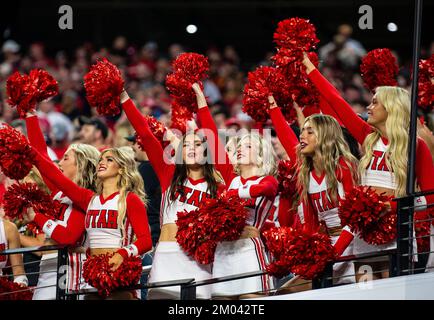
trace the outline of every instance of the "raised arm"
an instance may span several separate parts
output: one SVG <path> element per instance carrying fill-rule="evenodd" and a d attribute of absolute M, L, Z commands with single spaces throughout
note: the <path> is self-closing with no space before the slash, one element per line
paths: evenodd
<path fill-rule="evenodd" d="M 292 129 L 288 124 L 285 119 L 280 109 L 277 105 L 274 97 L 270 96 L 269 99 L 270 105 L 269 114 L 276 131 L 277 136 L 282 144 L 288 155 L 292 164 L 296 164 L 296 148 L 299 142 L 295 134 Z"/>
<path fill-rule="evenodd" d="M 38 150 L 41 154 L 47 158 L 49 158 L 47 150 L 47 146 L 42 132 L 39 125 L 39 120 L 35 112 L 31 113 L 30 112 L 26 114 L 26 120 L 27 133 L 30 144 L 34 149 Z M 44 172 L 40 172 L 41 175 L 45 183 L 54 195 L 56 193 L 59 191 L 48 179 L 45 179 Z"/>
<path fill-rule="evenodd" d="M 363 144 L 366 136 L 372 132 L 372 128 L 355 113 L 352 108 L 340 95 L 336 88 L 323 76 L 321 74 L 312 63 L 306 55 L 302 63 L 306 66 L 306 72 L 309 78 L 316 86 L 329 105 L 339 116 L 345 126 L 360 144 Z M 327 113 L 327 110 L 322 110 L 326 113 Z"/>
<path fill-rule="evenodd" d="M 164 156 L 164 151 L 159 141 L 153 134 L 143 116 L 136 107 L 125 91 L 123 91 L 121 95 L 121 101 L 123 109 L 132 125 L 141 139 L 145 153 L 146 152 L 150 162 L 159 179 L 162 189 L 165 190 L 169 187 L 172 174 L 174 170 L 174 166 L 166 163 Z"/>
<path fill-rule="evenodd" d="M 216 169 L 220 172 L 227 186 L 230 184 L 235 175 L 234 172 L 234 168 L 230 161 L 228 156 L 224 145 L 219 138 L 218 131 L 207 105 L 206 99 L 199 85 L 196 82 L 192 87 L 196 95 L 198 106 L 198 119 L 200 123 L 201 128 L 208 129 L 204 131 L 208 141 L 209 146 L 212 152 L 212 159 L 215 164 Z"/>
<path fill-rule="evenodd" d="M 88 205 L 92 198 L 94 194 L 92 191 L 78 186 L 72 181 L 63 175 L 63 174 L 52 161 L 51 161 L 42 155 L 36 150 L 35 151 L 36 155 L 35 164 L 39 170 L 39 171 L 44 172 L 45 177 L 54 185 L 60 190 L 79 208 L 86 213 Z"/>

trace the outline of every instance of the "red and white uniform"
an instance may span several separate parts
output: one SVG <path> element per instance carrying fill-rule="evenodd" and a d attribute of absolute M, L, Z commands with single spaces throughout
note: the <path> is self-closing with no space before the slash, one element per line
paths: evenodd
<path fill-rule="evenodd" d="M 62 203 L 61 212 L 57 220 L 48 219 L 45 215 L 36 213 L 34 221 L 45 234 L 47 239 L 51 239 L 62 245 L 70 245 L 72 249 L 83 246 L 86 236 L 84 226 L 84 211 L 74 207 L 71 200 L 67 197 L 54 185 L 47 179 L 43 179 L 52 192 L 53 199 Z M 43 254 L 41 259 L 40 270 L 42 272 L 38 279 L 38 286 L 42 289 L 36 289 L 33 296 L 34 300 L 55 300 L 57 272 L 57 253 L 51 254 Z M 85 253 L 77 253 L 70 250 L 68 255 L 67 286 L 67 292 L 73 291 L 77 291 L 85 287 L 85 283 L 82 277 L 82 264 L 86 257 Z M 48 158 L 47 147 L 39 125 L 38 117 L 33 116 L 26 118 L 26 123 L 30 144 L 43 155 Z M 41 176 L 45 177 L 45 172 L 41 172 Z"/>
<path fill-rule="evenodd" d="M 3 251 L 8 249 L 8 241 L 6 235 L 5 228 L 4 224 L 3 219 L 0 218 L 0 251 Z M 8 259 L 8 255 L 0 255 L 0 277 L 2 274 L 2 269 L 6 267 Z"/>
<path fill-rule="evenodd" d="M 310 80 L 314 83 L 327 103 L 321 106 L 322 111 L 327 114 L 334 116 L 346 127 L 354 138 L 362 145 L 368 135 L 373 132 L 373 128 L 363 120 L 359 118 L 348 103 L 341 97 L 339 93 L 321 74 L 316 68 L 308 75 Z M 385 138 L 381 138 L 373 147 L 373 156 L 370 163 L 362 177 L 362 185 L 387 188 L 392 189 L 396 189 L 396 184 L 393 172 L 389 171 L 386 164 L 385 153 L 387 150 L 389 142 Z M 416 151 L 416 177 L 420 190 L 423 191 L 434 189 L 434 166 L 430 152 L 426 144 L 422 139 L 418 139 Z M 357 237 L 354 245 L 355 253 L 361 253 L 382 250 L 386 248 L 391 248 L 396 246 L 396 240 L 384 245 L 376 246 L 370 245 Z M 434 200 L 434 195 L 415 199 L 415 205 L 425 204 L 427 200 L 431 204 Z M 392 207 L 395 211 L 396 202 L 391 202 Z"/>
<path fill-rule="evenodd" d="M 249 213 L 247 220 L 247 224 L 261 230 L 270 214 L 273 210 L 278 184 L 276 179 L 272 176 L 252 177 L 245 179 L 234 174 L 234 170 L 225 151 L 223 144 L 219 141 L 216 127 L 208 108 L 201 108 L 198 112 L 198 119 L 202 128 L 208 129 L 214 135 L 207 140 L 216 142 L 211 147 L 213 159 L 219 159 L 221 154 L 225 154 L 225 162 L 215 161 L 215 166 L 220 172 L 227 185 L 229 185 L 228 190 L 238 194 L 241 199 L 246 199 Z M 217 245 L 213 267 L 213 278 L 221 277 L 243 273 L 264 270 L 267 263 L 267 256 L 264 246 L 260 237 L 241 239 L 234 241 L 228 241 L 222 242 Z M 213 296 L 222 296 L 239 295 L 269 290 L 273 287 L 268 275 L 244 279 L 227 282 L 217 283 L 213 285 Z"/>
<path fill-rule="evenodd" d="M 132 125 L 143 142 L 144 148 L 155 171 L 159 179 L 162 192 L 162 197 L 160 209 L 160 225 L 175 223 L 177 219 L 177 213 L 185 211 L 189 212 L 193 210 L 197 209 L 199 203 L 210 196 L 207 182 L 203 179 L 195 180 L 188 178 L 184 181 L 182 189 L 183 192 L 177 191 L 175 199 L 170 199 L 170 186 L 174 177 L 175 165 L 164 158 L 164 152 L 159 141 L 155 138 L 143 117 L 137 109 L 131 99 L 123 103 L 123 109 Z M 148 280 L 149 283 L 164 281 L 169 281 L 189 278 L 193 278 L 197 281 L 209 279 L 212 277 L 211 270 L 211 265 L 201 265 L 186 254 L 176 241 L 159 241 L 155 249 L 152 267 Z M 166 287 L 149 289 L 148 294 L 148 299 L 180 299 L 180 286 L 176 287 Z M 196 296 L 200 299 L 209 299 L 211 296 L 211 290 L 210 286 L 202 286 L 197 288 Z M 220 190 L 224 186 L 219 186 Z"/>

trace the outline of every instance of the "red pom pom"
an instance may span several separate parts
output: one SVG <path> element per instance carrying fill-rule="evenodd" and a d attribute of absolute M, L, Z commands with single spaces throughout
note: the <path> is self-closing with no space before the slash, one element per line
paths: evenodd
<path fill-rule="evenodd" d="M 171 97 L 177 101 L 177 103 L 188 109 L 192 113 L 197 112 L 197 104 L 195 95 L 192 89 L 192 85 L 197 82 L 203 88 L 201 81 L 207 78 L 207 74 L 209 70 L 209 65 L 208 60 L 205 56 L 195 53 L 182 53 L 172 63 L 173 73 L 168 75 L 166 78 L 166 88 L 171 92 Z"/>
<path fill-rule="evenodd" d="M 187 122 L 193 118 L 193 114 L 188 108 L 184 107 L 175 100 L 174 99 L 172 103 L 171 116 L 171 123 L 170 128 L 178 130 L 184 134 L 186 133 L 187 129 Z"/>
<path fill-rule="evenodd" d="M 0 300 L 32 300 L 33 294 L 33 290 L 23 286 L 17 283 L 10 281 L 3 277 L 0 277 Z"/>
<path fill-rule="evenodd" d="M 328 263 L 332 261 L 336 256 L 334 249 L 328 236 L 324 234 L 316 233 L 311 233 L 303 229 L 295 229 L 287 227 L 282 227 L 278 228 L 273 228 L 268 230 L 263 233 L 267 247 L 274 261 L 267 267 L 267 271 L 272 275 L 278 277 L 282 277 L 292 272 L 300 276 L 305 279 L 312 279 L 322 272 Z"/>
<path fill-rule="evenodd" d="M 386 48 L 381 49 L 375 49 L 367 53 L 367 54 L 362 60 L 360 68 L 362 77 L 365 85 L 369 90 L 373 91 L 379 86 L 397 86 L 397 81 L 398 67 L 396 59 L 392 54 L 390 50 Z"/>
<path fill-rule="evenodd" d="M 363 186 L 357 186 L 345 194 L 345 199 L 340 201 L 339 210 L 339 214 L 342 225 L 348 225 L 353 233 L 359 233 L 362 239 L 371 244 L 378 245 L 388 243 L 396 238 L 396 213 L 392 211 L 387 211 L 387 202 L 391 201 L 392 197 L 381 194 L 377 194 L 371 187 Z"/>
<path fill-rule="evenodd" d="M 112 264 L 109 265 L 109 259 L 115 254 L 111 253 L 107 253 L 90 257 L 83 263 L 83 277 L 85 281 L 98 290 L 98 292 L 101 296 L 106 297 L 110 295 L 112 291 L 116 289 L 135 285 L 139 282 L 142 270 L 142 266 L 140 257 L 129 257 L 125 259 L 119 267 L 119 268 L 114 271 L 111 270 Z"/>
<path fill-rule="evenodd" d="M 57 219 L 62 205 L 59 201 L 53 201 L 49 195 L 39 189 L 35 183 L 18 183 L 10 186 L 5 193 L 3 198 L 5 215 L 12 219 L 23 219 L 23 214 L 26 209 L 30 207 L 34 208 L 35 212 L 43 214 L 52 219 Z"/>
<path fill-rule="evenodd" d="M 58 94 L 58 85 L 56 80 L 46 71 L 42 69 L 33 69 L 29 74 L 29 79 L 32 87 L 34 87 L 35 97 L 36 102 L 40 102 Z"/>
<path fill-rule="evenodd" d="M 248 73 L 248 82 L 245 86 L 243 100 L 243 111 L 259 123 L 264 123 L 269 119 L 268 111 L 269 107 L 268 96 L 273 95 L 278 106 L 282 109 L 284 114 L 290 114 L 287 110 L 291 110 L 293 102 L 289 90 L 289 85 L 284 76 L 279 69 L 266 66 L 261 66 L 254 71 Z"/>
<path fill-rule="evenodd" d="M 311 24 L 308 20 L 296 17 L 295 18 L 291 18 L 280 21 L 274 35 L 274 41 L 278 47 L 285 49 L 286 64 L 296 61 L 301 61 L 303 57 L 303 52 L 308 52 L 316 48 L 319 41 L 316 35 L 316 30 L 313 24 Z"/>
<path fill-rule="evenodd" d="M 277 178 L 279 183 L 278 187 L 278 191 L 281 197 L 292 199 L 297 192 L 296 182 L 295 177 L 295 170 L 294 165 L 292 165 L 291 161 L 287 160 L 281 160 L 278 164 L 278 174 Z"/>
<path fill-rule="evenodd" d="M 428 59 L 419 61 L 419 72 L 418 93 L 418 105 L 422 108 L 429 112 L 434 106 L 434 54 Z"/>
<path fill-rule="evenodd" d="M 122 92 L 124 85 L 124 81 L 118 68 L 105 58 L 104 58 L 93 65 L 88 73 L 84 77 L 84 85 L 86 92 L 86 96 L 88 101 L 91 106 L 97 108 L 98 114 L 105 115 L 111 116 L 116 115 L 121 111 L 118 107 L 120 103 L 120 95 Z"/>
<path fill-rule="evenodd" d="M 0 166 L 4 174 L 10 178 L 16 180 L 23 179 L 30 171 L 34 162 L 35 154 L 24 135 L 8 125 L 4 124 L 0 126 Z"/>
<path fill-rule="evenodd" d="M 167 128 L 153 116 L 144 116 L 145 121 L 147 121 L 149 127 L 154 136 L 158 139 L 164 150 L 164 148 L 171 142 L 163 139 L 167 130 Z M 144 145 L 143 147 L 143 142 L 139 135 L 138 136 L 136 132 L 135 137 L 135 138 L 141 150 L 145 150 Z"/>
<path fill-rule="evenodd" d="M 202 264 L 207 264 L 213 262 L 215 248 L 218 242 L 225 241 L 233 241 L 239 239 L 245 225 L 247 216 L 247 212 L 244 206 L 244 202 L 240 201 L 238 197 L 230 196 L 226 194 L 222 194 L 218 199 L 207 199 L 199 204 L 198 209 L 188 212 L 178 212 L 178 218 L 176 222 L 178 229 L 176 237 L 177 241 L 182 248 L 197 261 Z"/>
<path fill-rule="evenodd" d="M 25 117 L 27 112 L 32 111 L 35 109 L 36 104 L 48 98 L 58 94 L 58 86 L 57 82 L 47 71 L 40 69 L 32 69 L 29 75 L 21 75 L 17 71 L 8 78 L 6 86 L 8 98 L 8 103 L 12 106 L 16 106 L 20 117 Z"/>

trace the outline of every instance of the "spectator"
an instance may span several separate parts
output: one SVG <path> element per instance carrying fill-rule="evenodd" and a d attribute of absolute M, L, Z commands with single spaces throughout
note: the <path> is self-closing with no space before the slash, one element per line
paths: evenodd
<path fill-rule="evenodd" d="M 100 151 L 104 150 L 108 147 L 106 144 L 106 140 L 108 136 L 108 128 L 99 118 L 94 118 L 90 119 L 86 117 L 80 117 L 79 121 L 81 125 L 79 133 L 79 142 L 92 145 Z"/>

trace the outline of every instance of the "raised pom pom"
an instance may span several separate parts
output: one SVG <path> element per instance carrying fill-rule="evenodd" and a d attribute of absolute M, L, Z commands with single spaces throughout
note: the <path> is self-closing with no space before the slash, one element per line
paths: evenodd
<path fill-rule="evenodd" d="M 203 86 L 201 81 L 207 78 L 207 74 L 209 70 L 209 63 L 207 58 L 201 54 L 193 53 L 182 53 L 172 63 L 173 73 L 166 76 L 166 86 L 169 91 L 171 96 L 177 103 L 186 108 L 192 113 L 197 112 L 197 107 L 196 98 L 191 86 L 195 83 L 199 83 L 203 90 Z"/>
<path fill-rule="evenodd" d="M 279 22 L 273 37 L 275 42 L 280 50 L 284 50 L 281 53 L 282 57 L 285 57 L 285 64 L 287 64 L 296 61 L 301 61 L 303 57 L 303 52 L 308 52 L 315 49 L 319 41 L 316 35 L 316 31 L 315 26 L 305 19 L 294 17 Z"/>
<path fill-rule="evenodd" d="M 12 106 L 17 107 L 18 112 L 20 117 L 24 118 L 27 112 L 34 111 L 36 104 L 48 98 L 58 94 L 58 85 L 56 80 L 46 71 L 42 69 L 32 69 L 29 75 L 21 75 L 17 71 L 8 78 L 6 86 L 8 98 L 8 103 Z"/>
<path fill-rule="evenodd" d="M 375 49 L 367 53 L 367 54 L 363 59 L 360 67 L 361 73 L 364 83 L 367 88 L 373 92 L 378 86 L 397 86 L 397 81 L 398 67 L 396 59 L 393 55 L 390 49 L 384 48 L 379 49 Z"/>
<path fill-rule="evenodd" d="M 392 197 L 381 194 L 377 194 L 371 187 L 363 186 L 357 186 L 345 194 L 345 199 L 340 201 L 339 210 L 339 215 L 343 225 L 348 225 L 353 233 L 359 233 L 362 239 L 371 244 L 378 245 L 388 243 L 396 238 L 396 212 L 388 211 L 388 207 L 387 203 L 391 201 Z"/>
<path fill-rule="evenodd" d="M 175 100 L 172 101 L 171 118 L 171 123 L 170 128 L 173 129 L 179 130 L 181 133 L 185 134 L 188 128 L 187 122 L 193 118 L 193 114 L 188 108 L 184 107 L 179 103 Z"/>
<path fill-rule="evenodd" d="M 86 96 L 88 101 L 91 106 L 97 108 L 97 112 L 102 115 L 106 115 L 110 116 L 117 115 L 120 111 L 119 107 L 120 101 L 120 95 L 124 86 L 124 81 L 118 68 L 105 58 L 103 58 L 93 65 L 88 73 L 84 76 L 84 85 L 86 92 Z"/>
<path fill-rule="evenodd" d="M 434 106 L 434 54 L 428 59 L 419 61 L 419 70 L 418 93 L 418 103 L 419 107 L 424 108 L 428 113 Z"/>
<path fill-rule="evenodd" d="M 282 73 L 277 68 L 265 66 L 261 66 L 255 70 L 248 73 L 248 81 L 244 88 L 243 105 L 243 111 L 259 123 L 265 123 L 269 117 L 268 113 L 269 105 L 268 97 L 271 95 L 275 98 L 277 105 L 284 110 L 292 109 L 292 100 L 289 91 L 289 85 Z"/>
<path fill-rule="evenodd" d="M 0 127 L 0 166 L 4 174 L 10 178 L 16 180 L 22 179 L 30 172 L 35 158 L 35 154 L 24 135 L 7 124 L 2 124 Z"/>
<path fill-rule="evenodd" d="M 267 266 L 267 271 L 272 275 L 278 277 L 282 277 L 290 273 L 298 275 L 305 279 L 312 279 L 321 273 L 329 262 L 331 262 L 336 256 L 335 252 L 328 235 L 317 233 L 311 233 L 304 229 L 295 229 L 288 227 L 282 227 L 278 228 L 273 228 L 263 232 L 266 245 L 274 261 Z"/>

